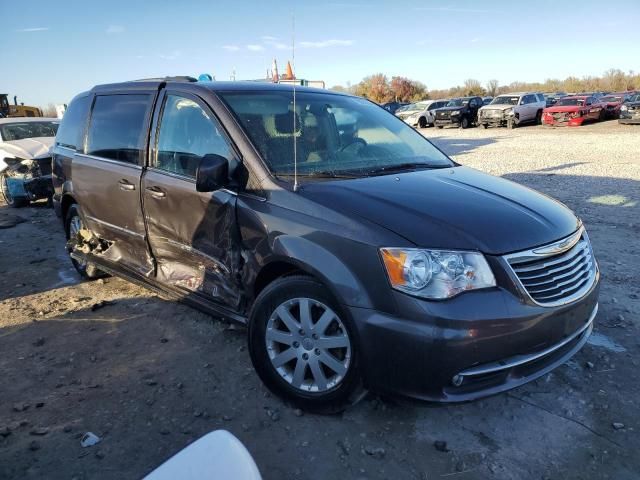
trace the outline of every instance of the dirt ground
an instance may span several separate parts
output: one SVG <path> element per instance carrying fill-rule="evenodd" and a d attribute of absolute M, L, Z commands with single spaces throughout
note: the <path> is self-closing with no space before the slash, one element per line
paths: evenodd
<path fill-rule="evenodd" d="M 573 129 L 429 129 L 421 131 L 461 163 L 523 183 L 562 200 L 585 221 L 602 271 L 602 290 L 595 331 L 588 344 L 570 362 L 533 383 L 504 394 L 467 404 L 443 406 L 370 396 L 339 416 L 318 416 L 295 410 L 268 393 L 253 371 L 245 345 L 245 330 L 212 318 L 183 305 L 162 300 L 153 293 L 116 278 L 81 283 L 66 256 L 61 223 L 43 203 L 17 211 L 0 206 L 0 221 L 15 213 L 25 221 L 12 228 L 0 229 L 0 478 L 138 479 L 199 437 L 215 429 L 228 429 L 248 447 L 265 479 L 439 479 L 640 479 L 640 314 L 640 220 L 640 129 L 609 122 Z M 101 437 L 100 444 L 83 449 L 79 439 L 88 431 Z"/>

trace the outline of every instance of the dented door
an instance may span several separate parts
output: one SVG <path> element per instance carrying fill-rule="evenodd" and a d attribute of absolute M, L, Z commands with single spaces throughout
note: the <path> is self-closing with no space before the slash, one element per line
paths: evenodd
<path fill-rule="evenodd" d="M 156 114 L 154 144 L 149 163 L 142 180 L 143 194 L 143 206 L 149 243 L 157 265 L 156 280 L 184 290 L 186 294 L 199 294 L 233 309 L 239 307 L 238 270 L 240 259 L 235 210 L 236 206 L 236 193 L 223 189 L 213 192 L 201 193 L 196 191 L 195 176 L 201 157 L 213 152 L 236 162 L 236 157 L 230 143 L 209 108 L 199 99 L 189 94 L 169 91 L 162 95 L 160 111 Z"/>

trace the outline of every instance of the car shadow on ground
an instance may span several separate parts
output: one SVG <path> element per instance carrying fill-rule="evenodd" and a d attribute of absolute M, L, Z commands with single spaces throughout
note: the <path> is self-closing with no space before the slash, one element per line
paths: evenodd
<path fill-rule="evenodd" d="M 429 137 L 428 132 L 421 132 L 433 143 L 448 155 L 451 156 L 463 155 L 483 146 L 489 145 L 498 141 L 498 139 L 492 137 L 484 138 L 472 138 L 450 137 Z"/>

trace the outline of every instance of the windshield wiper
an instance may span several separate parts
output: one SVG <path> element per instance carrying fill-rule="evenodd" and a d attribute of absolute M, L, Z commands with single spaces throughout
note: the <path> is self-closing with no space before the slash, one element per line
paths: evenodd
<path fill-rule="evenodd" d="M 355 178 L 357 175 L 347 173 L 338 171 L 331 171 L 327 170 L 325 171 L 315 171 L 303 173 L 297 173 L 298 177 L 305 178 Z M 284 176 L 291 177 L 295 175 L 292 173 L 279 173 L 278 176 Z"/>
<path fill-rule="evenodd" d="M 447 168 L 451 165 L 438 165 L 421 162 L 406 162 L 398 164 L 382 166 L 368 171 L 365 173 L 372 175 L 383 173 L 394 172 L 406 170 L 427 169 Z"/>

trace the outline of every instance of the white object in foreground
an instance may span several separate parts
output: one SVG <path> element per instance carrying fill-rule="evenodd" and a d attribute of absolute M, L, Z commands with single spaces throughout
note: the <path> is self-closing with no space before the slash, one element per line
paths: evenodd
<path fill-rule="evenodd" d="M 258 480 L 262 478 L 256 465 L 249 452 L 237 438 L 226 430 L 217 430 L 202 437 L 172 457 L 156 469 L 146 476 L 144 480 L 200 480 L 209 479 Z"/>

